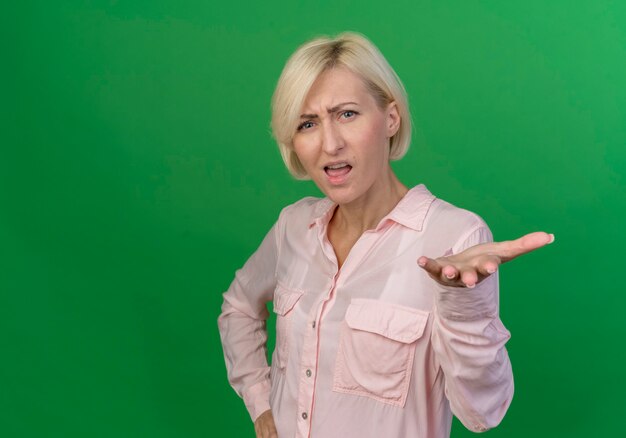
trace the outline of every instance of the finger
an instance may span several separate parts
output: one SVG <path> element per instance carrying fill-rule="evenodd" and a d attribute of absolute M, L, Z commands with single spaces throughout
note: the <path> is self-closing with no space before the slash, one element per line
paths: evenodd
<path fill-rule="evenodd" d="M 496 272 L 501 261 L 500 257 L 493 255 L 487 255 L 489 256 L 484 256 L 480 258 L 478 262 L 475 266 L 477 271 L 480 276 L 486 277 Z"/>
<path fill-rule="evenodd" d="M 420 267 L 435 277 L 441 277 L 441 273 L 442 267 L 436 260 L 423 256 L 418 259 L 417 263 Z"/>
<path fill-rule="evenodd" d="M 470 288 L 474 288 L 478 281 L 478 275 L 475 269 L 470 267 L 466 267 L 461 269 L 460 273 L 460 277 L 461 281 L 466 287 Z"/>
<path fill-rule="evenodd" d="M 260 415 L 254 423 L 254 427 L 256 435 L 257 438 L 266 438 L 267 436 L 266 431 L 267 419 L 269 411 L 266 411 Z"/>
<path fill-rule="evenodd" d="M 277 438 L 277 431 L 273 419 L 271 419 L 268 423 L 268 436 L 271 438 Z"/>
<path fill-rule="evenodd" d="M 554 235 L 543 232 L 533 232 L 514 240 L 496 243 L 497 247 L 495 253 L 501 257 L 503 262 L 509 261 L 519 256 L 533 251 L 553 242 L 554 240 Z"/>
<path fill-rule="evenodd" d="M 444 281 L 453 282 L 458 278 L 459 272 L 455 266 L 451 265 L 445 265 L 442 269 L 442 278 Z"/>

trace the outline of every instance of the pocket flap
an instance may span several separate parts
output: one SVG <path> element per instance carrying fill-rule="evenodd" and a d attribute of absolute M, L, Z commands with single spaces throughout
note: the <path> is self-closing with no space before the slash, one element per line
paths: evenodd
<path fill-rule="evenodd" d="M 302 290 L 287 288 L 280 284 L 278 284 L 274 292 L 273 307 L 274 312 L 279 315 L 284 315 L 290 311 L 294 306 L 299 299 L 304 293 Z"/>
<path fill-rule="evenodd" d="M 372 299 L 353 299 L 348 307 L 345 317 L 346 322 L 348 326 L 354 329 L 376 333 L 399 342 L 408 343 L 413 342 L 422 336 L 425 327 L 429 316 L 429 312 L 397 304 L 387 303 Z"/>

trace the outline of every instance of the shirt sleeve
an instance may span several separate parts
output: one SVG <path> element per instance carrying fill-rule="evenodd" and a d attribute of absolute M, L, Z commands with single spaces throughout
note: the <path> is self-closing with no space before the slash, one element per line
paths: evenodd
<path fill-rule="evenodd" d="M 276 281 L 276 271 L 279 243 L 279 220 L 269 231 L 259 247 L 240 269 L 236 271 L 235 277 L 227 291 L 223 294 L 224 300 L 218 320 L 218 326 L 223 349 L 229 382 L 238 395 L 242 397 L 252 420 L 255 421 L 259 415 L 270 408 L 269 400 L 270 390 L 270 369 L 266 358 L 267 340 L 266 321 L 269 315 L 265 304 L 272 299 Z"/>
<path fill-rule="evenodd" d="M 435 283 L 437 287 L 432 335 L 433 347 L 439 363 L 444 373 L 445 383 L 445 392 L 455 416 L 469 429 L 475 432 L 485 431 L 498 425 L 504 416 L 511 402 L 514 389 L 512 369 L 505 345 L 511 335 L 499 319 L 499 279 L 497 271 L 472 288 L 458 287 L 448 287 Z M 473 231 L 454 248 L 452 252 L 457 253 L 476 244 L 493 241 L 492 235 L 487 225 L 483 225 Z"/>

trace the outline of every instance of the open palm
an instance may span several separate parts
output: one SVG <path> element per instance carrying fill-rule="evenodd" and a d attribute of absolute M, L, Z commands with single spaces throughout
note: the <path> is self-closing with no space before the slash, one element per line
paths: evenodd
<path fill-rule="evenodd" d="M 424 269 L 434 280 L 443 285 L 448 286 L 467 287 L 472 288 L 497 270 L 499 265 L 549 244 L 554 241 L 554 235 L 543 232 L 533 232 L 514 240 L 498 242 L 490 242 L 476 245 L 468 248 L 460 253 L 449 256 L 433 259 L 423 256 L 418 259 L 418 265 Z"/>

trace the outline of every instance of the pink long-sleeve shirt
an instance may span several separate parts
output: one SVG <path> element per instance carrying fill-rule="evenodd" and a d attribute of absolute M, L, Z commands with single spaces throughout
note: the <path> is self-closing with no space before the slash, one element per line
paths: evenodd
<path fill-rule="evenodd" d="M 279 438 L 449 437 L 453 412 L 469 430 L 484 431 L 499 424 L 513 397 L 513 375 L 505 344 L 510 336 L 498 315 L 498 275 L 493 273 L 474 288 L 444 287 L 433 280 L 416 263 L 420 256 L 436 257 L 457 253 L 476 244 L 493 240 L 490 230 L 480 216 L 434 197 L 423 184 L 411 188 L 391 212 L 381 219 L 376 228 L 362 233 L 340 269 L 326 230 L 337 204 L 327 199 L 308 197 L 284 208 L 262 244 L 237 273 L 226 294 L 218 322 L 230 384 L 244 401 L 252 420 L 271 407 Z M 276 347 L 269 367 L 265 355 L 267 302 L 272 301 L 276 319 Z"/>

